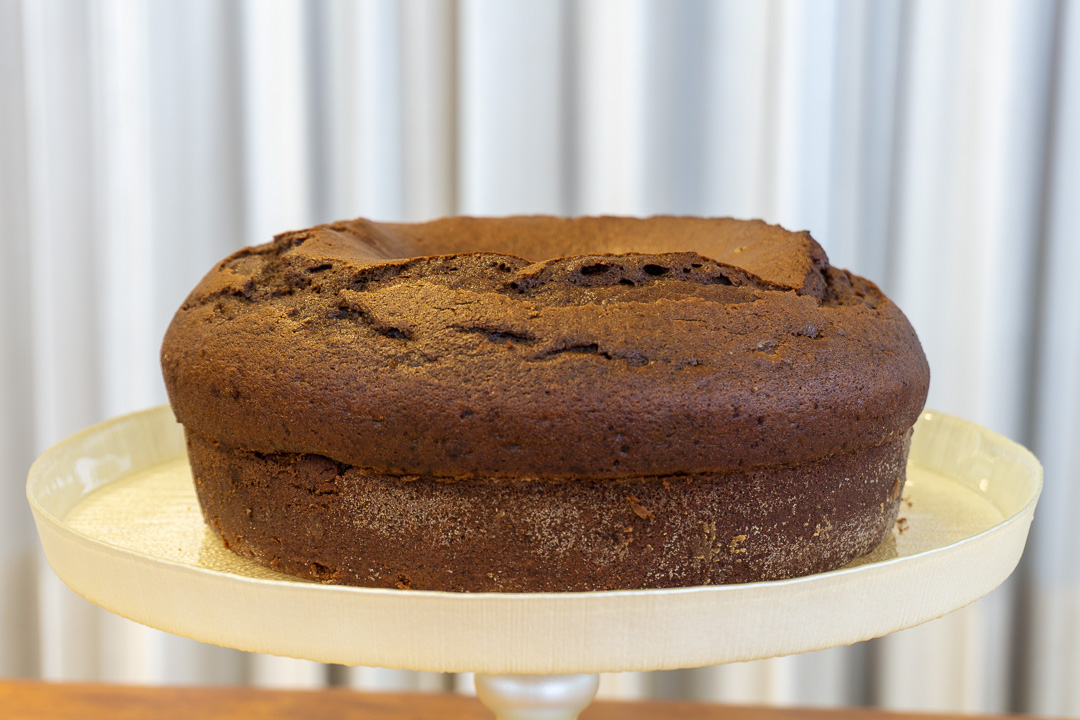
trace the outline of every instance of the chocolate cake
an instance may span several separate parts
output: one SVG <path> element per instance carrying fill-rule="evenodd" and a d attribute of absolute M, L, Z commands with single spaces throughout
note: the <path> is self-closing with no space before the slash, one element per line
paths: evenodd
<path fill-rule="evenodd" d="M 926 398 L 930 373 L 916 335 L 899 309 L 870 282 L 831 265 L 812 237 L 755 221 L 667 217 L 599 218 L 450 218 L 416 225 L 355 220 L 282 234 L 267 244 L 238 251 L 212 269 L 179 309 L 165 337 L 161 358 L 170 400 L 184 431 L 203 515 L 229 549 L 284 572 L 325 582 L 432 590 L 538 592 L 670 587 L 779 579 L 834 569 L 873 549 L 892 527 L 901 495 L 910 433 Z"/>

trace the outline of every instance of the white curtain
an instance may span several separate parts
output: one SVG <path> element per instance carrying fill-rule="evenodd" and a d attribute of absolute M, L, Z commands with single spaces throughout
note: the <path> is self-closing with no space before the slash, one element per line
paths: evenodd
<path fill-rule="evenodd" d="M 1046 465 L 1046 486 L 1025 558 L 1011 581 L 971 607 L 915 629 L 853 647 L 720 668 L 604 677 L 604 694 L 807 705 L 874 704 L 907 709 L 1080 715 L 1080 472 L 1080 291 L 1080 3 L 1073 0 L 768 0 L 761 2 L 686 0 L 316 0 L 0 0 L 0 675 L 179 683 L 209 682 L 437 689 L 466 686 L 467 679 L 257 657 L 176 638 L 110 616 L 65 589 L 42 562 L 23 493 L 26 469 L 44 447 L 89 424 L 164 401 L 157 348 L 171 314 L 203 273 L 228 252 L 281 231 L 346 217 L 417 220 L 457 213 L 679 213 L 757 217 L 814 233 L 834 262 L 876 280 L 905 310 L 922 338 L 933 372 L 929 406 L 976 421 L 1031 446 Z"/>

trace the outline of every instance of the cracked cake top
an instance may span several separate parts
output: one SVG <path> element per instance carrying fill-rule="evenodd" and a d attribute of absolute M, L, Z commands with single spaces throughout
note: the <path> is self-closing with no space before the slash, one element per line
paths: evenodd
<path fill-rule="evenodd" d="M 172 407 L 188 431 L 225 446 L 269 453 L 310 453 L 381 473 L 459 478 L 502 477 L 565 479 L 711 473 L 816 460 L 878 446 L 909 431 L 924 403 L 930 375 L 917 337 L 901 311 L 869 281 L 830 266 L 823 250 L 807 233 L 793 233 L 758 221 L 688 218 L 452 218 L 417 224 L 386 224 L 355 220 L 279 235 L 273 242 L 234 253 L 210 272 L 175 314 L 161 352 Z"/>

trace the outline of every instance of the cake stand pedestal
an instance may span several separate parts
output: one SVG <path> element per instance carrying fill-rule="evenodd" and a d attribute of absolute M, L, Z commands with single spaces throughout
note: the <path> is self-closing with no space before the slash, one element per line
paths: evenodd
<path fill-rule="evenodd" d="M 447 672 L 476 672 L 479 698 L 505 720 L 573 718 L 595 695 L 597 673 L 688 668 L 804 652 L 865 640 L 922 623 L 962 607 L 991 591 L 1013 571 L 1023 550 L 1041 486 L 1041 466 L 1026 449 L 977 425 L 936 413 L 925 413 L 916 427 L 898 528 L 872 553 L 837 571 L 783 581 L 671 589 L 582 593 L 476 594 L 358 588 L 311 583 L 281 575 L 230 553 L 204 525 L 191 482 L 182 435 L 167 406 L 111 420 L 74 435 L 45 452 L 31 468 L 26 490 L 46 557 L 57 575 L 77 593 L 119 615 L 172 633 L 233 648 L 332 663 Z"/>

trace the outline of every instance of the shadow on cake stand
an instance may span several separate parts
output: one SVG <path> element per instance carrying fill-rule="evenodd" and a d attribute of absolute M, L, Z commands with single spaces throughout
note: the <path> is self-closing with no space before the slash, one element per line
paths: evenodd
<path fill-rule="evenodd" d="M 875 552 L 838 571 L 783 581 L 673 589 L 576 593 L 456 593 L 357 588 L 306 582 L 275 573 L 226 551 L 203 523 L 193 488 L 181 431 L 166 406 L 107 421 L 75 435 L 46 451 L 31 468 L 26 490 L 47 560 L 59 577 L 77 593 L 119 615 L 171 633 L 237 649 L 340 664 L 448 672 L 475 672 L 478 697 L 502 719 L 573 718 L 594 698 L 599 672 L 663 670 L 704 666 L 805 652 L 869 639 L 940 617 L 989 593 L 1013 571 L 1022 553 L 1043 479 L 1040 465 L 1026 449 L 977 425 L 936 413 L 925 413 L 916 426 L 899 526 Z"/>

